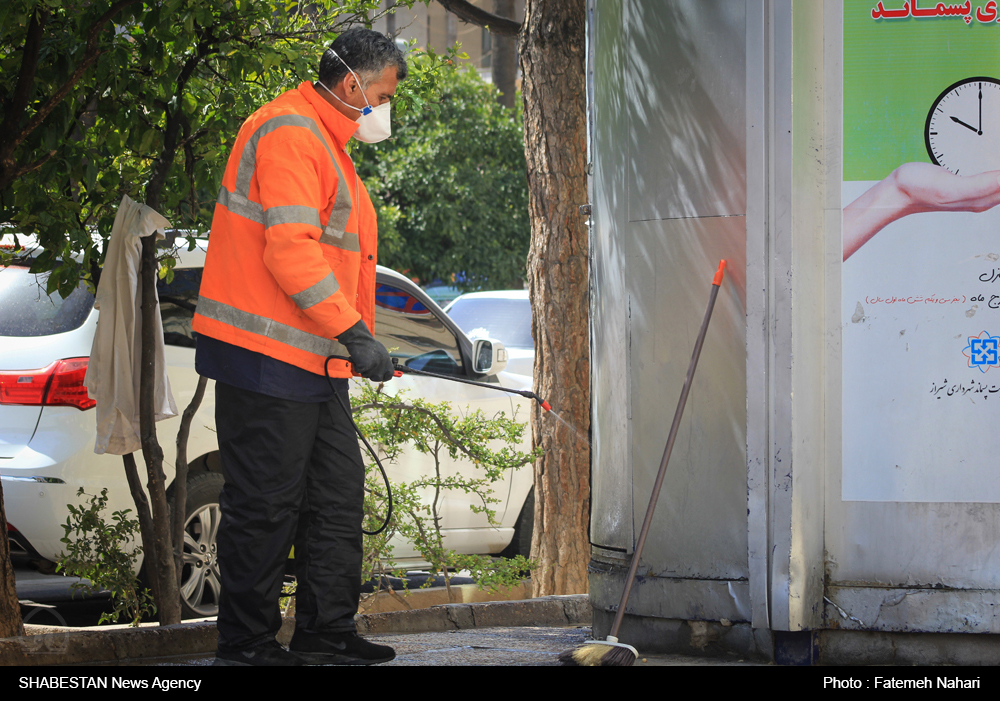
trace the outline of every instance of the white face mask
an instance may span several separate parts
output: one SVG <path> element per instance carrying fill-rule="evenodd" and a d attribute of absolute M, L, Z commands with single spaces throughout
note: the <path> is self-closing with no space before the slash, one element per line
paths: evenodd
<path fill-rule="evenodd" d="M 391 134 L 390 103 L 385 103 L 373 109 L 369 104 L 362 112 L 362 116 L 358 119 L 359 127 L 353 137 L 365 143 L 378 143 L 388 138 Z"/>
<path fill-rule="evenodd" d="M 365 108 L 358 108 L 345 102 L 334 93 L 321 82 L 317 81 L 318 84 L 340 102 L 351 109 L 361 112 L 358 122 L 359 126 L 353 137 L 365 143 L 378 143 L 388 138 L 391 134 L 391 125 L 390 114 L 391 106 L 388 102 L 373 108 L 368 101 L 362 89 L 362 96 L 366 103 Z M 361 81 L 351 68 L 334 52 L 355 78 L 360 88 Z"/>

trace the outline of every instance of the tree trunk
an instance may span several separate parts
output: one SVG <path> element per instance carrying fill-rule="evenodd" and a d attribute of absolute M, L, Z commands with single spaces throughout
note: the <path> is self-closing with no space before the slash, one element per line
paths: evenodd
<path fill-rule="evenodd" d="M 155 255 L 156 234 L 142 238 L 142 264 L 140 270 L 142 328 L 141 333 L 142 345 L 140 359 L 141 374 L 140 383 L 140 437 L 147 470 L 147 484 L 153 521 L 155 548 L 155 561 L 149 562 L 151 575 L 157 578 L 159 595 L 157 606 L 160 625 L 178 624 L 182 620 L 178 585 L 174 564 L 169 512 L 166 496 L 165 475 L 162 470 L 163 452 L 157 440 L 155 425 L 155 317 L 159 312 L 155 294 L 157 267 Z"/>
<path fill-rule="evenodd" d="M 147 471 L 147 486 L 152 517 L 152 543 L 155 549 L 152 557 L 147 556 L 147 572 L 155 582 L 154 591 L 160 626 L 182 622 L 179 582 L 180 575 L 175 566 L 170 510 L 166 497 L 166 479 L 162 468 L 163 451 L 157 439 L 155 423 L 155 322 L 159 312 L 156 295 L 158 265 L 156 259 L 156 234 L 143 237 L 139 285 L 142 292 L 141 315 L 140 398 L 139 402 L 140 438 Z M 179 135 L 187 124 L 183 112 L 178 108 L 172 112 L 168 110 L 161 151 L 145 190 L 147 206 L 159 211 L 163 189 L 178 147 Z M 184 87 L 208 49 L 208 45 L 203 42 L 198 45 L 198 51 L 186 61 L 177 82 L 178 100 L 183 94 Z M 144 544 L 151 538 L 143 533 Z M 182 511 L 185 506 L 181 501 L 178 505 Z"/>
<path fill-rule="evenodd" d="M 0 538 L 0 638 L 20 636 L 24 634 L 23 627 L 16 590 L 14 573 L 11 565 L 3 499 L 2 484 L 0 484 Z"/>
<path fill-rule="evenodd" d="M 527 265 L 536 352 L 534 374 L 535 391 L 553 406 L 560 416 L 586 437 L 590 430 L 588 286 L 588 231 L 577 207 L 586 202 L 585 3 L 581 0 L 527 0 L 525 18 L 519 38 L 531 228 L 531 243 Z M 541 567 L 532 574 L 534 596 L 586 592 L 589 557 L 590 455 L 587 443 L 536 405 L 532 414 L 533 441 L 546 451 L 535 464 L 535 516 L 531 552 Z"/>
<path fill-rule="evenodd" d="M 499 91 L 498 103 L 512 110 L 515 104 L 517 62 L 516 41 L 514 36 L 497 35 L 492 37 L 492 81 Z M 493 0 L 493 8 L 494 14 L 514 20 L 514 0 Z"/>
<path fill-rule="evenodd" d="M 153 522 L 148 500 L 141 484 L 141 480 L 133 453 L 122 455 L 125 474 L 136 509 L 135 513 L 140 525 L 140 535 L 143 552 L 144 563 L 152 594 L 155 602 L 159 602 L 160 596 L 159 581 L 155 571 L 156 553 L 156 547 Z"/>

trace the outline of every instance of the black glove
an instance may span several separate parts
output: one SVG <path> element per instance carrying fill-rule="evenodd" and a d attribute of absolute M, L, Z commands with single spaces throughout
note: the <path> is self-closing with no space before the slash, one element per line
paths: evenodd
<path fill-rule="evenodd" d="M 383 382 L 390 380 L 394 377 L 394 368 L 388 352 L 382 344 L 375 340 L 362 319 L 353 326 L 341 333 L 337 340 L 348 349 L 355 371 L 363 377 L 372 381 Z"/>

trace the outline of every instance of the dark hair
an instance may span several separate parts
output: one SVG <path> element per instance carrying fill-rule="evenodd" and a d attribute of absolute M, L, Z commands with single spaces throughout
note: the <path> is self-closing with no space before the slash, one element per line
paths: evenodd
<path fill-rule="evenodd" d="M 362 87 L 366 87 L 381 76 L 387 67 L 395 64 L 397 71 L 397 79 L 401 81 L 407 77 L 408 69 L 404 55 L 396 45 L 393 39 L 375 31 L 362 28 L 354 28 L 346 31 L 339 36 L 324 53 L 320 61 L 319 72 L 319 80 L 328 87 L 332 87 L 338 83 L 349 73 L 348 66 L 352 69 L 362 83 Z"/>

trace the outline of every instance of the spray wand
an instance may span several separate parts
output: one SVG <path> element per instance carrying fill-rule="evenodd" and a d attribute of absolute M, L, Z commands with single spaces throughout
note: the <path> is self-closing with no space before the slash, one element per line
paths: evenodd
<path fill-rule="evenodd" d="M 412 374 L 430 377 L 467 384 L 483 388 L 506 392 L 520 395 L 526 398 L 536 400 L 544 411 L 551 411 L 551 407 L 548 402 L 544 400 L 532 391 L 528 390 L 521 390 L 505 387 L 501 385 L 475 381 L 453 376 L 439 374 L 398 365 L 398 358 L 392 358 L 395 370 L 394 377 L 400 377 L 404 374 Z"/>

